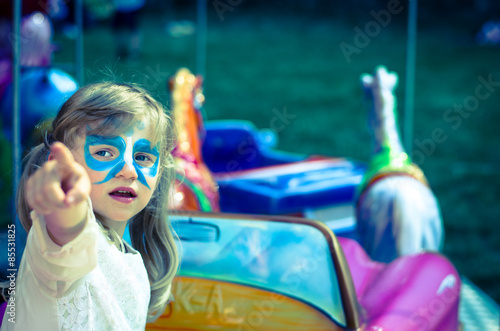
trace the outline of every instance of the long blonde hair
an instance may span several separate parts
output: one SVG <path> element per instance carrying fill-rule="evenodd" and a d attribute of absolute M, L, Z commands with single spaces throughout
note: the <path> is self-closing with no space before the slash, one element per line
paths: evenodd
<path fill-rule="evenodd" d="M 146 207 L 129 221 L 130 235 L 133 247 L 140 252 L 147 270 L 151 286 L 151 297 L 148 313 L 148 322 L 153 321 L 164 312 L 168 299 L 167 290 L 173 279 L 179 264 L 178 250 L 174 241 L 174 234 L 167 215 L 170 190 L 174 177 L 173 161 L 171 152 L 175 144 L 175 129 L 163 106 L 158 102 L 145 90 L 135 85 L 110 82 L 90 84 L 80 89 L 64 103 L 52 124 L 51 140 L 63 142 L 70 150 L 74 147 L 77 136 L 82 134 L 93 135 L 109 135 L 118 134 L 138 119 L 146 120 L 156 129 L 153 141 L 159 141 L 161 161 L 158 183 L 151 199 Z M 24 187 L 27 180 L 47 159 L 51 143 L 46 142 L 35 147 L 27 156 L 17 195 L 17 207 L 20 220 L 27 232 L 31 227 L 30 211 L 24 196 Z"/>

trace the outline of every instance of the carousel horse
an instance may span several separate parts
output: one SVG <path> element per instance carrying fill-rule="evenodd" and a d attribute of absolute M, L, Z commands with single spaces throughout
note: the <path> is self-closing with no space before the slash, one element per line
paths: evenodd
<path fill-rule="evenodd" d="M 375 69 L 374 75 L 364 74 L 361 78 L 363 87 L 372 104 L 369 115 L 369 126 L 373 134 L 375 145 L 374 153 L 368 168 L 359 187 L 356 209 L 357 226 L 360 242 L 372 259 L 384 262 L 388 262 L 399 256 L 426 250 L 438 251 L 442 248 L 443 238 L 443 228 L 439 205 L 421 169 L 412 162 L 401 143 L 397 122 L 395 89 L 398 81 L 397 75 L 381 66 Z"/>
<path fill-rule="evenodd" d="M 204 131 L 201 110 L 204 100 L 202 88 L 202 78 L 194 75 L 187 69 L 181 68 L 169 82 L 173 107 L 172 115 L 177 129 L 177 145 L 173 152 L 177 171 L 174 196 L 171 208 L 180 210 L 219 211 L 219 198 L 217 185 L 203 159 L 201 149 Z"/>

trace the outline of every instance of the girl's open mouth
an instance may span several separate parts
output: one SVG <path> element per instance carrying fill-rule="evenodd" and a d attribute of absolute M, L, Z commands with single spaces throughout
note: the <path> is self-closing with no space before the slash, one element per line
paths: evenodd
<path fill-rule="evenodd" d="M 132 202 L 137 196 L 137 195 L 134 190 L 130 188 L 120 187 L 114 190 L 110 193 L 109 194 L 113 199 L 119 201 L 119 202 L 128 203 Z"/>

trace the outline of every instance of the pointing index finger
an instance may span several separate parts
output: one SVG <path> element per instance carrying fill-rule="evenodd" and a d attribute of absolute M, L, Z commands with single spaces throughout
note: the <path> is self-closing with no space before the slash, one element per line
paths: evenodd
<path fill-rule="evenodd" d="M 59 142 L 55 142 L 51 147 L 51 157 L 50 159 L 56 160 L 60 165 L 67 166 L 71 166 L 75 161 L 73 155 L 69 149 L 63 143 Z"/>

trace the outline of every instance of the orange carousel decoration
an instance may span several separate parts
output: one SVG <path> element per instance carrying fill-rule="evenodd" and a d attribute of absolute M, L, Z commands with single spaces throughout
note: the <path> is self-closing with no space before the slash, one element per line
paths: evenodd
<path fill-rule="evenodd" d="M 201 109 L 205 100 L 202 87 L 203 81 L 201 76 L 195 76 L 187 68 L 182 68 L 169 80 L 173 110 L 172 114 L 177 130 L 177 145 L 173 152 L 177 170 L 174 197 L 172 203 L 172 209 L 183 210 L 213 212 L 220 210 L 218 188 L 208 168 L 204 162 L 201 151 L 204 133 L 203 119 Z"/>

